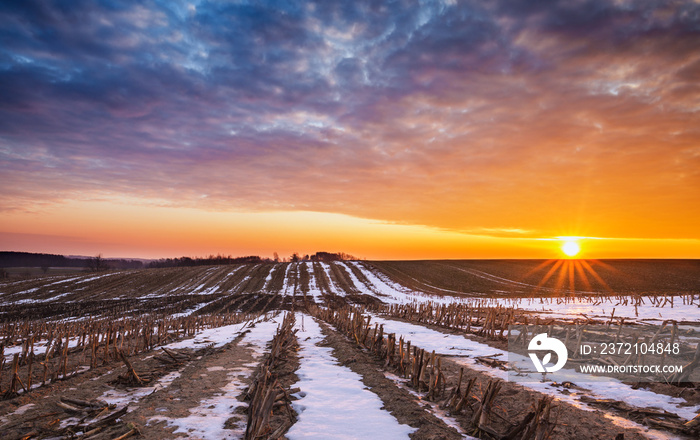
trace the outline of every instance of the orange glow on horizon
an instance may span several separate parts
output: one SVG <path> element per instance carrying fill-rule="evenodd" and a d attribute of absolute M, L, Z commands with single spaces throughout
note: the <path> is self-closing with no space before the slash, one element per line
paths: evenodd
<path fill-rule="evenodd" d="M 553 248 L 550 241 L 585 243 L 585 258 L 700 258 L 698 240 L 608 239 L 591 239 L 584 237 L 560 237 L 545 239 L 535 236 L 536 232 L 484 228 L 476 231 L 452 231 L 420 225 L 398 224 L 337 214 L 305 211 L 245 212 L 207 211 L 193 208 L 160 206 L 133 199 L 72 201 L 45 207 L 35 212 L 9 212 L 4 215 L 0 233 L 3 250 L 54 253 L 68 255 L 95 255 L 100 253 L 107 257 L 159 258 L 183 256 L 203 256 L 220 253 L 224 255 L 258 255 L 270 258 L 274 251 L 285 257 L 296 251 L 303 254 L 319 251 L 344 252 L 366 259 L 551 259 L 560 249 Z M 583 264 L 572 266 L 572 271 L 580 271 L 589 269 Z"/>

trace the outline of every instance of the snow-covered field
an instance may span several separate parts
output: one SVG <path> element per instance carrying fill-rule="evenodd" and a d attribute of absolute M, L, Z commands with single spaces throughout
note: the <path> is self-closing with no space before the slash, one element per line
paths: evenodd
<path fill-rule="evenodd" d="M 358 269 L 370 283 L 370 285 L 358 281 L 355 287 L 363 293 L 377 297 L 386 303 L 395 304 L 402 304 L 416 302 L 434 302 L 440 304 L 446 304 L 454 302 L 462 302 L 464 299 L 439 295 L 431 295 L 424 293 L 415 291 L 392 281 L 385 275 L 377 271 L 373 271 L 369 269 L 363 264 L 359 262 L 344 262 L 343 265 L 351 272 L 349 265 L 352 265 Z"/>
<path fill-rule="evenodd" d="M 661 409 L 674 413 L 688 420 L 693 418 L 700 410 L 700 405 L 688 406 L 685 399 L 655 393 L 641 388 L 635 389 L 614 379 L 598 380 L 593 377 L 588 377 L 569 369 L 565 375 L 566 379 L 581 386 L 584 390 L 571 392 L 567 394 L 561 393 L 561 386 L 557 387 L 555 382 L 550 379 L 540 382 L 523 382 L 522 386 L 553 396 L 557 399 L 586 410 L 597 410 L 580 401 L 579 397 L 583 395 L 599 399 L 611 399 L 620 400 L 639 407 L 649 407 Z M 449 357 L 456 362 L 472 369 L 478 370 L 499 379 L 508 380 L 507 372 L 478 363 L 475 358 L 481 356 L 497 357 L 502 360 L 525 360 L 522 356 L 492 347 L 464 336 L 447 334 L 419 325 L 388 319 L 373 314 L 372 321 L 384 325 L 385 332 L 401 335 L 415 346 Z M 608 417 L 625 424 L 633 423 L 608 413 Z M 666 434 L 659 432 L 652 438 L 669 438 Z M 639 425 L 638 429 L 646 429 Z"/>
<path fill-rule="evenodd" d="M 573 319 L 577 317 L 599 319 L 626 318 L 626 322 L 640 322 L 659 323 L 665 320 L 690 321 L 700 323 L 700 294 L 658 300 L 652 297 L 641 298 L 642 304 L 638 306 L 634 305 L 636 298 L 621 296 L 541 298 L 486 298 L 482 297 L 474 298 L 456 297 L 441 295 L 432 295 L 410 289 L 392 281 L 385 275 L 378 271 L 369 269 L 361 262 L 344 262 L 343 265 L 349 269 L 349 265 L 354 265 L 371 282 L 369 286 L 361 282 L 353 275 L 351 280 L 362 293 L 377 297 L 386 303 L 398 304 L 431 302 L 437 304 L 450 304 L 455 302 L 484 307 L 502 306 L 513 307 L 534 312 L 544 317 L 549 317 Z"/>
<path fill-rule="evenodd" d="M 332 348 L 317 346 L 324 338 L 319 325 L 308 315 L 296 313 L 296 325 L 300 346 L 301 365 L 296 374 L 300 380 L 294 386 L 302 390 L 296 395 L 300 399 L 292 404 L 300 418 L 287 433 L 287 438 L 294 440 L 301 439 L 353 439 L 374 438 L 380 432 L 383 439 L 406 439 L 415 429 L 408 426 L 399 424 L 395 418 L 382 409 L 383 404 L 377 395 L 367 390 L 362 383 L 362 378 L 347 367 L 339 365 L 332 355 Z"/>
<path fill-rule="evenodd" d="M 247 332 L 240 343 L 253 350 L 253 361 L 242 368 L 234 368 L 218 367 L 225 371 L 230 381 L 212 396 L 201 400 L 197 406 L 189 410 L 190 414 L 186 417 L 172 418 L 165 416 L 158 416 L 150 418 L 149 423 L 165 421 L 168 426 L 177 428 L 172 432 L 187 434 L 190 438 L 217 439 L 225 440 L 242 438 L 245 432 L 245 424 L 234 429 L 225 428 L 225 423 L 231 416 L 235 409 L 244 404 L 236 398 L 244 391 L 246 386 L 244 379 L 250 375 L 265 351 L 266 344 L 270 341 L 278 325 L 275 319 L 261 320 L 256 323 L 245 326 Z M 244 329 L 243 324 L 204 331 L 193 338 L 169 345 L 170 348 L 182 348 L 186 347 L 195 348 L 204 343 L 212 343 L 216 346 L 222 346 L 238 337 Z"/>
<path fill-rule="evenodd" d="M 81 301 L 88 300 L 95 304 L 127 299 L 148 305 L 150 300 L 169 312 L 162 315 L 169 319 L 201 314 L 202 309 L 224 313 L 253 312 L 260 317 L 254 321 L 201 330 L 193 337 L 170 343 L 165 348 L 176 350 L 195 350 L 206 347 L 221 348 L 239 338 L 238 344 L 249 348 L 252 354 L 249 364 L 234 367 L 216 366 L 211 371 L 226 379 L 219 389 L 201 397 L 184 416 L 172 417 L 165 412 L 148 418 L 149 425 L 167 426 L 176 433 L 203 439 L 233 439 L 242 437 L 246 427 L 225 425 L 235 410 L 246 403 L 237 400 L 246 386 L 246 381 L 260 361 L 281 320 L 278 307 L 298 311 L 310 303 L 325 307 L 369 299 L 365 304 L 377 303 L 375 298 L 386 304 L 424 304 L 443 305 L 457 303 L 480 308 L 496 306 L 514 307 L 544 318 L 609 320 L 623 317 L 627 323 L 659 324 L 667 320 L 677 321 L 682 330 L 692 323 L 700 324 L 700 295 L 693 293 L 675 297 L 635 296 L 534 298 L 469 296 L 431 286 L 431 294 L 399 284 L 369 263 L 354 262 L 302 262 L 190 269 L 193 277 L 151 279 L 137 272 L 133 280 L 121 272 L 98 275 L 73 276 L 63 279 L 47 278 L 43 284 L 35 280 L 0 284 L 0 315 L 42 307 L 48 315 L 54 305 L 64 306 L 59 324 L 73 323 L 92 315 L 80 314 Z M 382 438 L 407 438 L 417 429 L 400 423 L 387 411 L 378 395 L 365 388 L 362 376 L 339 364 L 330 348 L 319 344 L 324 338 L 319 324 L 308 314 L 296 312 L 296 324 L 300 361 L 297 400 L 292 404 L 299 418 L 286 435 L 291 439 L 328 438 L 373 438 L 379 431 Z M 609 410 L 602 410 L 579 400 L 583 396 L 621 401 L 642 408 L 657 408 L 691 420 L 700 410 L 700 405 L 690 404 L 683 398 L 658 394 L 642 387 L 636 389 L 614 379 L 599 380 L 565 368 L 556 379 L 569 381 L 580 387 L 565 390 L 553 380 L 522 382 L 521 386 L 570 404 L 584 411 L 598 411 L 619 426 L 635 428 L 649 438 L 674 438 L 671 434 L 641 426 Z M 413 346 L 436 352 L 463 366 L 501 380 L 509 380 L 506 372 L 477 362 L 477 356 L 492 356 L 512 362 L 529 359 L 490 346 L 466 335 L 446 334 L 415 323 L 408 323 L 373 314 L 371 322 L 382 324 L 385 332 L 404 336 Z M 151 395 L 169 389 L 183 379 L 184 367 L 170 372 L 146 387 L 128 390 L 110 389 L 97 398 L 137 410 L 141 401 Z M 22 350 L 22 340 L 14 335 L 0 340 L 6 365 Z M 468 438 L 458 421 L 436 405 L 425 402 L 432 407 L 426 410 Z M 46 349 L 46 336 L 35 336 L 34 355 L 41 357 Z M 387 377 L 401 387 L 406 387 L 399 378 L 387 373 Z M 78 336 L 68 338 L 70 349 L 78 344 Z M 167 301 L 171 297 L 183 302 L 180 307 Z"/>
<path fill-rule="evenodd" d="M 313 263 L 309 262 L 301 263 L 306 265 L 307 272 L 309 273 L 309 294 L 314 300 L 314 301 L 318 302 L 322 301 L 323 293 L 316 280 L 313 270 Z"/>
<path fill-rule="evenodd" d="M 485 304 L 497 304 L 514 307 L 539 313 L 540 315 L 561 318 L 587 317 L 596 319 L 625 318 L 625 322 L 637 322 L 660 323 L 665 320 L 688 321 L 700 323 L 700 295 L 693 295 L 692 302 L 684 301 L 682 297 L 675 298 L 673 305 L 669 302 L 659 302 L 655 304 L 648 298 L 642 298 L 643 304 L 639 306 L 629 304 L 634 300 L 628 297 L 575 298 L 565 300 L 533 298 L 502 299 L 485 302 Z M 622 303 L 625 299 L 629 299 L 628 304 Z"/>

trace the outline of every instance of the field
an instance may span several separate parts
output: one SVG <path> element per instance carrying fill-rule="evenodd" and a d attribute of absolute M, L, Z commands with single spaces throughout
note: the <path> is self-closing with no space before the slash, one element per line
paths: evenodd
<path fill-rule="evenodd" d="M 528 439 L 697 438 L 700 431 L 700 328 L 700 264 L 696 261 L 618 260 L 586 263 L 505 260 L 501 261 L 367 261 L 272 263 L 56 274 L 52 272 L 0 283 L 0 439 L 58 438 L 120 439 L 139 436 L 150 439 L 189 438 L 205 439 L 266 438 L 437 438 Z M 532 334 L 566 324 L 576 326 L 579 332 L 596 325 L 618 328 L 631 324 L 659 329 L 652 341 L 677 343 L 685 374 L 651 377 L 647 383 L 633 377 L 599 383 L 572 370 L 567 381 L 538 380 L 514 383 L 506 371 L 513 373 L 507 341 L 510 325 L 526 325 Z M 664 363 L 663 355 L 646 359 Z"/>
<path fill-rule="evenodd" d="M 425 292 L 478 295 L 525 296 L 559 296 L 574 293 L 578 295 L 603 294 L 664 294 L 673 295 L 689 293 L 700 293 L 698 278 L 700 271 L 700 260 L 610 260 L 604 261 L 544 260 L 448 260 L 444 261 L 390 261 L 373 263 L 400 283 Z"/>

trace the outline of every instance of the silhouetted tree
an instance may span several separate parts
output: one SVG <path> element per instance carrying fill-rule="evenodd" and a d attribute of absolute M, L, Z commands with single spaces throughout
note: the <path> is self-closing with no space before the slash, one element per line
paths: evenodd
<path fill-rule="evenodd" d="M 89 259 L 88 258 L 87 267 L 90 271 L 98 271 L 106 269 L 106 266 L 102 257 L 102 254 L 98 254 L 98 255 Z"/>
<path fill-rule="evenodd" d="M 356 260 L 357 258 L 349 254 L 343 252 L 335 253 L 326 252 L 320 251 L 322 252 L 317 252 L 309 258 L 313 261 L 322 261 L 326 262 L 335 261 L 352 260 Z"/>

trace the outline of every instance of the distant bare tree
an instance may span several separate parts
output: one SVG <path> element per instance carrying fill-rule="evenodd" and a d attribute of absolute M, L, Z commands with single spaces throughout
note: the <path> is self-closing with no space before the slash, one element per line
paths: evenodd
<path fill-rule="evenodd" d="M 274 252 L 273 255 L 273 259 L 275 262 L 279 262 L 280 261 L 279 256 L 277 252 Z"/>
<path fill-rule="evenodd" d="M 97 272 L 106 269 L 106 265 L 102 257 L 102 254 L 98 254 L 98 255 L 89 259 L 88 260 L 87 266 L 88 270 Z"/>
<path fill-rule="evenodd" d="M 291 263 L 292 262 L 296 262 L 300 261 L 300 256 L 298 252 L 294 252 L 290 258 Z"/>

